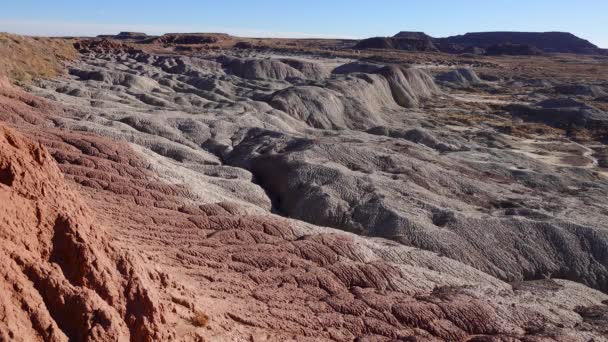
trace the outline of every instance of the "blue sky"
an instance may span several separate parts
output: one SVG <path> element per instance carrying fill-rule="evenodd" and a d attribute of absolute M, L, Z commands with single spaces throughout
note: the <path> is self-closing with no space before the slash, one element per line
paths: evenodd
<path fill-rule="evenodd" d="M 401 30 L 423 31 L 438 37 L 469 32 L 497 30 L 532 31 L 568 31 L 587 39 L 600 46 L 608 48 L 608 0 L 374 0 L 281 0 L 197 0 L 166 0 L 162 1 L 114 0 L 95 1 L 79 0 L 4 0 L 0 12 L 0 31 L 37 35 L 92 35 L 129 30 L 143 31 L 153 34 L 167 32 L 208 31 L 224 32 L 244 36 L 289 37 L 338 37 L 357 38 L 392 35 Z"/>

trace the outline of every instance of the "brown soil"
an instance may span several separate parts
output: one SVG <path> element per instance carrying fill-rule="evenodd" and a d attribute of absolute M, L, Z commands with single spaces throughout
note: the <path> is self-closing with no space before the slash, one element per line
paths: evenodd
<path fill-rule="evenodd" d="M 63 71 L 63 62 L 77 57 L 77 51 L 74 49 L 70 40 L 57 38 L 27 37 L 4 33 L 0 33 L 0 76 L 7 76 L 13 79 L 21 81 L 29 81 L 38 77 L 52 77 Z"/>

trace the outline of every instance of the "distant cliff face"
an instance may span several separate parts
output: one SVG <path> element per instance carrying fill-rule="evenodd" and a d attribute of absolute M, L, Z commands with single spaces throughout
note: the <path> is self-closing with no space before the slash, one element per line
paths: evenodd
<path fill-rule="evenodd" d="M 364 49 L 374 48 L 379 49 L 395 49 L 413 51 L 438 51 L 450 53 L 457 53 L 468 52 L 474 49 L 492 49 L 496 51 L 496 47 L 527 47 L 520 49 L 509 48 L 509 54 L 516 53 L 521 50 L 523 54 L 535 54 L 539 52 L 552 53 L 596 54 L 604 51 L 588 41 L 566 32 L 487 32 L 471 33 L 443 38 L 434 38 L 422 32 L 414 32 L 402 31 L 392 37 L 376 37 L 363 40 L 357 44 L 355 48 Z"/>
<path fill-rule="evenodd" d="M 435 39 L 423 32 L 406 31 L 402 31 L 393 36 L 393 38 L 401 38 L 416 39 L 420 40 Z"/>
<path fill-rule="evenodd" d="M 429 38 L 419 37 L 396 38 L 392 37 L 376 37 L 363 40 L 358 43 L 355 47 L 357 49 L 392 49 L 410 51 L 439 51 L 431 38 L 427 36 Z"/>
<path fill-rule="evenodd" d="M 533 46 L 545 52 L 564 53 L 591 53 L 597 51 L 598 47 L 588 41 L 578 37 L 570 33 L 562 32 L 481 32 L 477 33 L 468 33 L 464 35 L 436 39 L 439 41 L 464 47 L 472 47 L 489 48 L 487 47 L 503 44 L 526 45 Z"/>

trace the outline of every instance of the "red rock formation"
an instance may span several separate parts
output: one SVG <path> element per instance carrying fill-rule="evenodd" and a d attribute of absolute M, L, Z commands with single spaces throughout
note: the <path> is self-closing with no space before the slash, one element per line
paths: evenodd
<path fill-rule="evenodd" d="M 145 284 L 150 281 L 146 275 L 138 272 L 130 257 L 115 250 L 106 238 L 104 228 L 92 222 L 93 214 L 66 184 L 52 157 L 40 144 L 31 142 L 6 127 L 0 127 L 0 134 L 0 250 L 1 270 L 0 312 L 4 313 L 0 333 L 3 340 L 23 339 L 64 340 L 84 341 L 89 340 L 109 341 L 128 340 L 155 340 L 167 334 L 157 330 L 162 314 Z"/>

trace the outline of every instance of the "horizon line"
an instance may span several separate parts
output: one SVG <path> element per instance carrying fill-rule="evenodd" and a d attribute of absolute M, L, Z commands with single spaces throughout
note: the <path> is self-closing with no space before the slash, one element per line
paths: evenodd
<path fill-rule="evenodd" d="M 401 30 L 392 35 L 377 35 L 361 36 L 345 34 L 328 34 L 288 31 L 272 31 L 248 28 L 228 27 L 205 27 L 170 25 L 136 24 L 97 23 L 85 22 L 30 20 L 0 19 L 0 32 L 36 37 L 82 37 L 93 38 L 103 35 L 115 35 L 121 32 L 140 32 L 152 36 L 159 36 L 172 33 L 179 34 L 211 33 L 226 34 L 239 38 L 280 39 L 334 39 L 357 40 L 376 37 L 391 37 L 401 32 L 417 32 L 426 34 L 433 38 L 443 38 L 462 35 L 469 33 L 492 32 L 537 33 L 567 33 L 572 34 L 579 38 L 586 40 L 601 48 L 604 43 L 597 44 L 588 39 L 569 31 L 557 30 L 528 31 L 524 30 L 504 30 L 472 31 L 450 35 L 444 35 L 436 36 L 428 34 L 424 31 L 408 30 Z"/>

